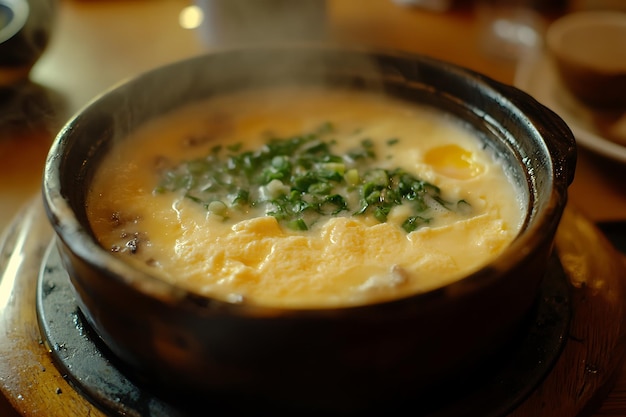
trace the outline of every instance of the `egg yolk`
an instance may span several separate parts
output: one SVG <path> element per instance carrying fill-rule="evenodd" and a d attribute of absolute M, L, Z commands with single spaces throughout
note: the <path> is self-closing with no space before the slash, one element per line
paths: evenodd
<path fill-rule="evenodd" d="M 455 144 L 448 144 L 431 149 L 424 155 L 424 162 L 432 167 L 437 172 L 448 177 L 458 179 L 471 179 L 483 173 L 484 167 L 475 160 L 473 153 Z"/>

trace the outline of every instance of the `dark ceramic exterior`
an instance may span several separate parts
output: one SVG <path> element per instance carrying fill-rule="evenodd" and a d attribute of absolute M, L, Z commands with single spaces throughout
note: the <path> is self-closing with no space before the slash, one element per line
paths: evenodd
<path fill-rule="evenodd" d="M 573 135 L 560 118 L 522 92 L 465 69 L 420 56 L 400 53 L 325 47 L 270 47 L 263 49 L 221 51 L 160 68 L 109 91 L 92 102 L 62 129 L 52 147 L 45 168 L 43 189 L 45 205 L 83 313 L 111 351 L 137 375 L 179 398 L 200 400 L 206 408 L 214 399 L 231 399 L 233 408 L 251 398 L 258 404 L 303 406 L 310 410 L 355 411 L 386 404 L 405 395 L 419 402 L 428 400 L 417 393 L 460 374 L 500 348 L 515 334 L 535 301 L 575 170 L 576 152 Z M 363 89 L 372 88 L 437 107 L 466 121 L 484 138 L 486 146 L 495 148 L 504 158 L 522 189 L 527 190 L 528 214 L 523 230 L 507 251 L 494 262 L 461 281 L 435 291 L 369 306 L 314 310 L 284 310 L 231 304 L 186 293 L 132 268 L 98 245 L 89 227 L 85 207 L 85 197 L 98 162 L 115 140 L 122 139 L 140 124 L 186 102 L 260 84 L 287 83 L 324 83 Z"/>

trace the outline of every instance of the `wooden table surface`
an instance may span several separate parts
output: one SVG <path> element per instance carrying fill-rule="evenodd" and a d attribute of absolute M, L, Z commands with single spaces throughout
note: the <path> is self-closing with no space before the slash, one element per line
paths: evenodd
<path fill-rule="evenodd" d="M 191 3 L 185 0 L 59 0 L 55 29 L 50 45 L 31 73 L 35 87 L 42 86 L 53 98 L 54 108 L 39 120 L 34 120 L 22 129 L 0 130 L 0 231 L 9 225 L 16 214 L 32 201 L 39 193 L 41 170 L 50 141 L 69 116 L 99 93 L 126 78 L 160 65 L 210 50 L 218 45 L 208 44 L 201 39 L 197 30 L 184 29 L 179 22 L 181 11 Z M 327 17 L 329 38 L 338 42 L 406 50 L 425 54 L 477 70 L 505 83 L 513 84 L 516 62 L 501 60 L 483 53 L 480 41 L 481 27 L 470 7 L 442 14 L 398 6 L 389 0 L 328 0 Z M 581 148 L 576 178 L 570 189 L 570 203 L 592 221 L 626 219 L 626 167 L 595 156 Z M 597 412 L 598 417 L 626 415 L 626 372 L 622 373 L 613 391 Z M 0 399 L 0 415 L 5 416 L 8 412 Z"/>

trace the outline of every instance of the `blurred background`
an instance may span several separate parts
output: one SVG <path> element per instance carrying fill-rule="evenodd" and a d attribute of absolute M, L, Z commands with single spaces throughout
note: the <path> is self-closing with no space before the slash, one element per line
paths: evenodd
<path fill-rule="evenodd" d="M 244 43 L 271 42 L 316 41 L 354 44 L 399 49 L 426 54 L 470 67 L 506 82 L 512 82 L 517 64 L 524 53 L 540 44 L 548 23 L 563 14 L 586 9 L 626 9 L 626 2 L 620 0 L 288 0 L 0 0 L 0 17 L 3 3 L 30 3 L 31 25 L 23 30 L 41 49 L 29 51 L 38 61 L 31 71 L 31 80 L 55 90 L 64 95 L 70 110 L 74 111 L 95 95 L 120 80 L 164 63 L 213 49 Z"/>

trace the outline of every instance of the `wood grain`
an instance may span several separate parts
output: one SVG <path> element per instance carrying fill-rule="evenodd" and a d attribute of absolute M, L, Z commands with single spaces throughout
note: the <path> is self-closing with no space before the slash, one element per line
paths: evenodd
<path fill-rule="evenodd" d="M 616 380 L 625 381 L 625 375 L 620 372 L 624 357 L 626 338 L 626 325 L 625 290 L 626 268 L 621 256 L 583 215 L 570 207 L 565 212 L 556 239 L 556 249 L 570 282 L 572 313 L 569 335 L 562 353 L 554 368 L 540 387 L 514 412 L 512 416 L 575 416 L 587 414 L 596 409 Z M 623 403 L 618 414 L 607 415 L 624 415 L 626 410 Z M 605 402 L 608 407 L 614 401 L 611 397 Z"/>
<path fill-rule="evenodd" d="M 44 220 L 45 216 L 41 204 L 37 200 L 26 210 L 7 231 L 3 242 L 0 247 L 0 390 L 14 410 L 20 410 L 16 415 L 51 417 L 86 416 L 98 417 L 105 415 L 96 409 L 73 388 L 56 369 L 47 346 L 43 342 L 39 329 L 35 307 L 37 276 L 43 254 L 50 241 L 52 234 L 49 224 Z M 6 404 L 0 403 L 0 415 L 4 416 L 10 413 Z"/>

